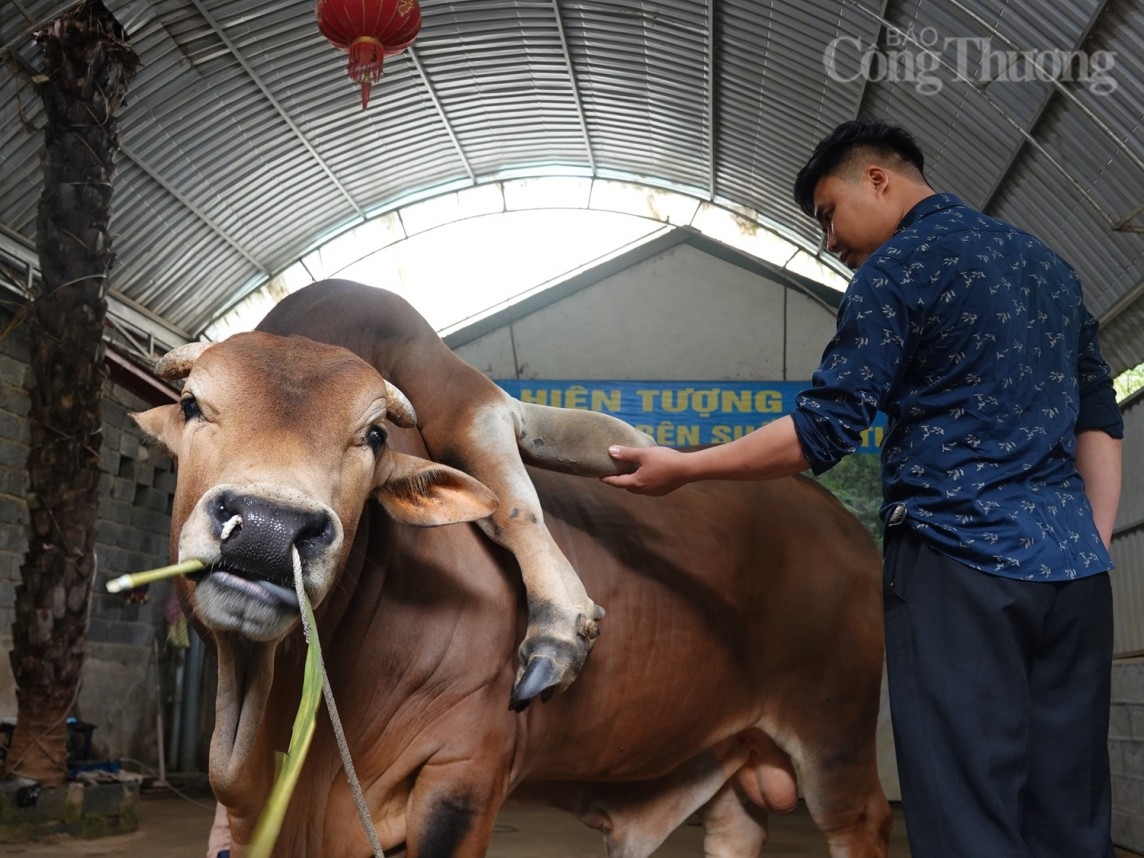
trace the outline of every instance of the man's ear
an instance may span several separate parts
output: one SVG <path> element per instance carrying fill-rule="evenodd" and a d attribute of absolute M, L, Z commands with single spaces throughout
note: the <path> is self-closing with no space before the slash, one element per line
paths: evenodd
<path fill-rule="evenodd" d="M 876 164 L 871 164 L 866 171 L 866 176 L 873 188 L 876 194 L 880 196 L 885 193 L 889 183 L 889 173 L 883 168 Z"/>
<path fill-rule="evenodd" d="M 177 417 L 179 406 L 172 404 L 155 407 L 142 413 L 133 413 L 129 415 L 141 429 L 144 435 L 144 442 L 149 446 L 158 448 L 175 458 L 176 453 L 178 421 Z"/>
<path fill-rule="evenodd" d="M 386 455 L 391 457 L 392 467 L 383 483 L 374 488 L 373 494 L 396 520 L 418 526 L 433 526 L 478 520 L 486 517 L 496 510 L 498 502 L 493 492 L 472 477 L 450 467 L 390 450 Z"/>

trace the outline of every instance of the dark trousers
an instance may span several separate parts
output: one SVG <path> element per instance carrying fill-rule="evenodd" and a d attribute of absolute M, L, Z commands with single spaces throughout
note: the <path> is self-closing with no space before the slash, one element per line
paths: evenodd
<path fill-rule="evenodd" d="M 1112 599 L 1108 573 L 1069 582 L 1016 581 L 983 573 L 936 553 L 905 525 L 887 530 L 884 593 L 889 697 L 908 839 L 912 858 L 1113 858 L 1110 834 L 1111 797 L 1108 746 L 1112 636 Z"/>

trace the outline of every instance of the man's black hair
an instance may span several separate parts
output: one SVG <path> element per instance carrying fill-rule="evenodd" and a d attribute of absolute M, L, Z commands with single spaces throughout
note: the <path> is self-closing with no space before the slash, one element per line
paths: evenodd
<path fill-rule="evenodd" d="M 916 168 L 920 173 L 924 173 L 924 154 L 914 138 L 906 129 L 875 119 L 857 119 L 841 124 L 819 142 L 805 166 L 799 171 L 794 184 L 794 200 L 808 216 L 814 217 L 814 191 L 820 179 L 835 172 L 857 148 L 870 149 L 883 156 L 894 155 Z"/>

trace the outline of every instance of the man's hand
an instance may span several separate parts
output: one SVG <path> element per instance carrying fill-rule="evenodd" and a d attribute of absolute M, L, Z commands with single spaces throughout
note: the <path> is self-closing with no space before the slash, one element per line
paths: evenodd
<path fill-rule="evenodd" d="M 1120 500 L 1122 477 L 1122 441 L 1111 437 L 1101 430 L 1086 430 L 1077 433 L 1076 466 L 1085 483 L 1085 492 L 1092 508 L 1095 522 L 1106 548 L 1110 548 Z"/>
<path fill-rule="evenodd" d="M 600 478 L 604 483 L 636 493 L 656 496 L 665 495 L 689 481 L 684 476 L 683 465 L 686 454 L 668 447 L 659 446 L 644 448 L 613 446 L 608 451 L 621 473 Z"/>
<path fill-rule="evenodd" d="M 607 451 L 616 465 L 617 474 L 600 478 L 604 483 L 640 494 L 664 495 L 687 483 L 711 479 L 732 480 L 774 479 L 798 473 L 810 467 L 802 452 L 793 419 L 788 415 L 769 423 L 733 441 L 688 452 L 660 446 L 645 448 L 611 446 Z"/>

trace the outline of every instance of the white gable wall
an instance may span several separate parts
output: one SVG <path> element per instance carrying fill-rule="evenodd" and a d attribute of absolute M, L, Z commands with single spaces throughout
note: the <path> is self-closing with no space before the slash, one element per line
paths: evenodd
<path fill-rule="evenodd" d="M 458 355 L 495 379 L 522 378 L 558 379 L 725 380 L 808 380 L 835 328 L 835 310 L 805 294 L 687 244 L 678 244 L 655 256 L 611 274 L 579 290 L 476 339 L 453 347 Z"/>

